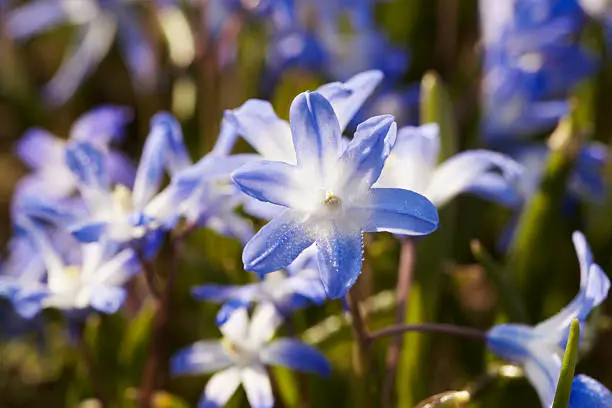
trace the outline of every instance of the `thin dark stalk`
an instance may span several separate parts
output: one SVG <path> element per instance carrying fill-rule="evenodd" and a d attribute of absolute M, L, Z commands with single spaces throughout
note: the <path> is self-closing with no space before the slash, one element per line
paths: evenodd
<path fill-rule="evenodd" d="M 143 274 L 148 288 L 152 296 L 157 300 L 161 299 L 161 295 L 159 291 L 156 286 L 155 279 L 155 272 L 153 264 L 148 260 L 145 257 L 141 250 L 137 250 L 139 260 L 143 270 Z"/>
<path fill-rule="evenodd" d="M 359 309 L 359 302 L 354 293 L 352 288 L 347 295 L 347 300 L 349 311 L 351 315 L 351 323 L 354 335 L 358 346 L 360 350 L 362 350 L 364 355 L 368 355 L 368 340 L 369 336 L 360 310 Z"/>
<path fill-rule="evenodd" d="M 482 341 L 486 341 L 487 337 L 486 332 L 476 329 L 440 323 L 424 323 L 422 324 L 405 324 L 390 326 L 372 333 L 369 338 L 370 343 L 383 337 L 392 336 L 409 332 L 436 333 L 445 334 L 468 338 Z"/>
<path fill-rule="evenodd" d="M 164 291 L 161 297 L 156 299 L 155 306 L 155 317 L 153 331 L 153 337 L 145 364 L 142 377 L 139 398 L 139 406 L 142 408 L 147 408 L 151 407 L 151 398 L 154 391 L 158 385 L 161 376 L 160 373 L 166 351 L 166 336 L 170 319 L 170 301 L 178 269 L 180 259 L 179 258 L 181 245 L 186 235 L 180 235 L 179 239 L 176 238 L 171 241 L 172 254 L 170 267 Z"/>
<path fill-rule="evenodd" d="M 398 275 L 396 291 L 397 304 L 396 317 L 396 324 L 399 325 L 405 323 L 407 305 L 409 298 L 416 255 L 414 240 L 406 238 L 402 240 L 400 257 L 398 271 Z M 403 343 L 403 336 L 400 333 L 393 338 L 387 351 L 385 377 L 383 382 L 382 395 L 382 407 L 387 408 L 391 406 L 392 395 L 394 387 L 396 371 L 400 356 Z"/>
<path fill-rule="evenodd" d="M 356 377 L 358 390 L 360 394 L 357 401 L 358 407 L 370 407 L 375 405 L 372 388 L 373 384 L 369 381 L 369 377 L 371 370 L 371 364 L 369 352 L 369 337 L 365 323 L 359 307 L 359 302 L 355 292 L 355 286 L 348 293 L 346 297 L 351 318 L 352 331 L 356 341 L 354 352 L 354 372 Z"/>

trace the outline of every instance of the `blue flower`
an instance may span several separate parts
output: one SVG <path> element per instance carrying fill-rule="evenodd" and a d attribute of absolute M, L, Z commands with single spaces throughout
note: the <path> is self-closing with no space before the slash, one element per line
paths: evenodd
<path fill-rule="evenodd" d="M 244 202 L 245 197 L 231 180 L 231 173 L 244 164 L 250 161 L 256 160 L 259 156 L 252 154 L 240 154 L 228 156 L 236 139 L 235 128 L 225 119 L 222 123 L 222 130 L 214 149 L 194 164 L 186 167 L 173 175 L 170 184 L 163 191 L 153 198 L 146 207 L 146 213 L 163 222 L 167 229 L 172 228 L 178 219 L 182 218 L 190 225 L 210 228 L 224 235 L 235 237 L 246 243 L 253 235 L 253 229 L 250 222 L 235 213 L 236 208 Z"/>
<path fill-rule="evenodd" d="M 375 27 L 370 7 L 363 4 L 368 2 L 341 2 L 315 2 L 314 12 L 303 7 L 290 13 L 283 20 L 286 24 L 276 25 L 276 29 L 271 38 L 267 53 L 268 81 L 266 88 L 271 88 L 286 69 L 297 67 L 326 74 L 330 79 L 345 80 L 362 71 L 375 69 L 383 72 L 388 82 L 396 82 L 406 73 L 410 58 L 406 50 L 393 45 L 383 33 Z M 317 23 L 309 26 L 303 24 L 294 16 L 303 14 L 316 14 Z M 353 24 L 351 31 L 341 28 L 339 16 L 344 14 L 349 15 Z"/>
<path fill-rule="evenodd" d="M 494 3 L 481 1 L 481 21 L 485 46 L 484 69 L 485 73 L 483 90 L 485 109 L 483 128 L 486 137 L 491 141 L 516 138 L 517 134 L 527 135 L 552 127 L 567 110 L 566 98 L 572 87 L 595 72 L 599 60 L 575 39 L 583 26 L 584 16 L 575 1 L 517 1 Z"/>
<path fill-rule="evenodd" d="M 103 237 L 119 242 L 125 242 L 149 238 L 154 240 L 150 244 L 154 246 L 159 243 L 155 233 L 147 234 L 164 226 L 166 220 L 161 220 L 149 206 L 160 189 L 166 172 L 172 175 L 188 167 L 191 163 L 182 139 L 180 126 L 172 116 L 166 113 L 157 113 L 151 121 L 151 130 L 145 143 L 137 171 L 133 188 L 120 184 L 113 185 L 102 163 L 102 152 L 91 143 L 83 142 L 72 143 L 67 149 L 66 158 L 68 166 L 77 179 L 80 192 L 89 213 L 86 217 L 70 227 L 76 237 L 83 242 L 97 242 Z"/>
<path fill-rule="evenodd" d="M 517 186 L 522 172 L 521 166 L 509 157 L 489 150 L 472 150 L 459 153 L 438 166 L 438 160 L 440 149 L 439 128 L 437 124 L 428 124 L 418 127 L 404 127 L 399 130 L 397 140 L 383 168 L 382 173 L 374 187 L 399 188 L 415 191 L 430 199 L 439 209 L 461 192 L 472 192 L 502 204 L 513 205 L 521 200 Z"/>
<path fill-rule="evenodd" d="M 423 196 L 408 190 L 372 188 L 379 176 L 396 138 L 396 126 L 391 116 L 374 117 L 359 125 L 354 137 L 344 150 L 342 140 L 340 123 L 330 102 L 319 93 L 304 92 L 295 98 L 290 109 L 291 134 L 295 148 L 295 164 L 278 161 L 262 161 L 247 164 L 234 173 L 233 179 L 245 193 L 259 200 L 273 203 L 287 208 L 266 225 L 246 244 L 243 254 L 244 269 L 264 274 L 286 267 L 304 250 L 316 242 L 318 252 L 318 262 L 322 280 L 329 298 L 343 297 L 360 274 L 363 254 L 362 232 L 385 231 L 410 235 L 422 235 L 430 233 L 438 227 L 438 216 L 435 207 Z"/>
<path fill-rule="evenodd" d="M 240 107 L 225 113 L 226 123 L 231 124 L 234 130 L 228 135 L 223 135 L 227 145 L 233 143 L 232 136 L 240 135 L 266 160 L 281 161 L 290 164 L 296 164 L 296 156 L 290 126 L 288 122 L 279 118 L 269 102 L 251 98 Z M 325 97 L 332 106 L 339 122 L 341 130 L 345 129 L 383 78 L 382 73 L 378 71 L 368 71 L 357 74 L 344 83 L 338 82 L 329 83 L 320 87 L 317 92 Z M 250 214 L 263 219 L 271 219 L 279 210 L 279 206 L 266 202 L 251 199 L 245 202 L 245 210 Z"/>
<path fill-rule="evenodd" d="M 77 26 L 74 40 L 59 70 L 45 88 L 45 96 L 53 105 L 60 105 L 66 102 L 74 93 L 80 84 L 90 75 L 109 51 L 115 38 L 119 40 L 120 50 L 136 87 L 141 90 L 151 91 L 155 83 L 157 74 L 156 62 L 152 44 L 147 36 L 144 26 L 130 3 L 120 0 L 95 0 L 61 1 L 36 0 L 7 12 L 6 18 L 6 30 L 9 36 L 18 41 L 24 41 L 38 34 L 63 25 Z"/>
<path fill-rule="evenodd" d="M 567 306 L 556 315 L 533 327 L 519 324 L 504 324 L 496 326 L 488 332 L 488 348 L 500 358 L 522 365 L 528 378 L 537 391 L 544 408 L 548 408 L 552 405 L 560 371 L 563 352 L 567 339 L 569 327 L 574 319 L 584 322 L 592 309 L 600 304 L 607 296 L 610 285 L 610 281 L 598 265 L 593 262 L 593 258 L 585 238 L 580 232 L 575 232 L 572 236 L 579 260 L 581 277 L 579 293 Z M 583 379 L 578 379 L 579 387 L 573 391 L 574 405 L 569 404 L 573 407 L 598 406 L 586 404 L 581 405 L 577 402 L 589 397 L 587 390 L 591 384 Z"/>
<path fill-rule="evenodd" d="M 568 189 L 570 193 L 588 201 L 597 201 L 603 199 L 605 194 L 605 189 L 603 173 L 608 159 L 607 146 L 597 142 L 585 144 L 579 153 L 575 166 L 569 180 Z M 543 143 L 524 145 L 509 151 L 510 155 L 514 157 L 523 165 L 525 170 L 521 179 L 521 187 L 524 196 L 528 198 L 535 193 L 540 183 L 546 158 L 551 150 Z"/>
<path fill-rule="evenodd" d="M 43 308 L 52 307 L 71 312 L 92 308 L 105 313 L 114 313 L 121 307 L 126 295 L 125 291 L 121 286 L 141 269 L 132 249 L 122 249 L 112 243 L 98 243 L 82 245 L 79 262 L 75 263 L 58 251 L 50 237 L 39 226 L 22 216 L 17 223 L 31 241 L 34 254 L 39 253 L 44 265 L 44 276 L 40 276 L 40 268 L 26 269 L 19 274 L 0 276 L 0 294 L 10 300 L 18 314 L 25 318 L 32 318 Z"/>
<path fill-rule="evenodd" d="M 70 196 L 76 191 L 77 181 L 67 165 L 65 158 L 66 146 L 72 141 L 80 141 L 92 143 L 99 147 L 104 153 L 103 161 L 105 169 L 109 174 L 111 181 L 127 184 L 131 184 L 133 177 L 133 169 L 127 158 L 119 152 L 110 149 L 111 144 L 122 140 L 124 134 L 123 129 L 131 119 L 131 115 L 128 109 L 114 106 L 100 106 L 79 117 L 70 130 L 68 143 L 45 130 L 37 128 L 31 129 L 21 138 L 16 147 L 16 154 L 33 172 L 21 180 L 16 189 L 16 196 L 22 197 L 35 195 L 39 197 L 59 199 Z"/>
<path fill-rule="evenodd" d="M 206 340 L 197 342 L 192 345 L 177 352 L 172 358 L 171 370 L 174 375 L 206 373 L 217 372 L 211 378 L 206 386 L 198 407 L 203 408 L 216 408 L 225 406 L 240 384 L 244 387 L 250 406 L 254 408 L 271 408 L 274 404 L 274 399 L 270 379 L 266 370 L 267 365 L 280 365 L 299 371 L 310 372 L 325 376 L 330 373 L 331 367 L 323 355 L 317 350 L 297 340 L 286 338 L 270 341 L 282 320 L 270 304 L 255 309 L 250 321 L 245 308 L 238 309 L 220 328 L 224 338 L 220 341 Z"/>
<path fill-rule="evenodd" d="M 316 263 L 316 249 L 312 246 L 310 250 L 306 250 L 291 264 L 286 268 L 287 272 L 277 271 L 267 274 L 260 282 L 239 286 L 230 286 L 210 284 L 199 286 L 192 290 L 193 295 L 198 299 L 225 303 L 218 316 L 218 322 L 222 322 L 237 308 L 248 306 L 254 302 L 261 304 L 271 303 L 282 316 L 287 316 L 293 311 L 307 305 L 309 301 L 320 305 L 327 298 L 320 279 Z"/>

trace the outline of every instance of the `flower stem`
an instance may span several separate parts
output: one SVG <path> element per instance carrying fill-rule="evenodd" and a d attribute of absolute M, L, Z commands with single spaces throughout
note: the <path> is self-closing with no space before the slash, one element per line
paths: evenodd
<path fill-rule="evenodd" d="M 397 325 L 404 324 L 406 316 L 406 307 L 410 293 L 416 254 L 414 241 L 408 237 L 401 240 L 401 246 L 396 293 L 397 300 L 396 321 Z M 403 335 L 397 334 L 393 339 L 387 351 L 385 376 L 382 391 L 382 407 L 387 408 L 391 406 L 392 395 L 395 381 L 395 375 L 403 342 Z"/>
<path fill-rule="evenodd" d="M 485 331 L 466 327 L 457 326 L 449 324 L 437 323 L 424 323 L 422 324 L 403 324 L 390 326 L 372 333 L 369 337 L 368 341 L 370 343 L 378 339 L 388 336 L 392 336 L 409 332 L 423 332 L 447 334 L 477 340 L 486 341 L 487 336 Z"/>
<path fill-rule="evenodd" d="M 357 406 L 365 408 L 375 406 L 375 396 L 373 383 L 367 379 L 371 370 L 370 364 L 369 345 L 369 338 L 363 317 L 359 308 L 359 302 L 355 293 L 355 287 L 347 293 L 347 300 L 349 311 L 351 315 L 351 323 L 354 336 L 356 341 L 354 353 L 354 370 L 357 382 L 356 386 L 359 392 Z"/>
<path fill-rule="evenodd" d="M 151 398 L 153 393 L 159 382 L 160 374 L 160 370 L 166 351 L 166 336 L 170 319 L 170 301 L 178 269 L 180 259 L 179 258 L 182 244 L 187 235 L 184 233 L 171 240 L 171 245 L 172 251 L 170 267 L 164 290 L 160 297 L 156 298 L 155 307 L 154 331 L 152 341 L 145 364 L 141 381 L 141 387 L 139 397 L 139 406 L 142 408 L 147 408 L 151 406 Z"/>

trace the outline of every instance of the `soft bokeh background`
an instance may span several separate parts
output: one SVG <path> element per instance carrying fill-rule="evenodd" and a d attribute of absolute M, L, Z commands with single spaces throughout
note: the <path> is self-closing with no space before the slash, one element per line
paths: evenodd
<path fill-rule="evenodd" d="M 129 106 L 135 115 L 121 149 L 137 159 L 153 113 L 164 109 L 173 112 L 182 123 L 185 139 L 194 160 L 211 149 L 217 136 L 223 110 L 235 108 L 251 97 L 269 98 L 281 117 L 287 117 L 289 104 L 296 94 L 342 76 L 329 69 L 297 65 L 281 71 L 272 85 L 266 63 L 269 41 L 267 22 L 244 12 L 233 17 L 219 36 L 209 34 L 205 7 L 178 2 L 193 30 L 193 63 L 183 64 L 172 59 L 158 14 L 161 5 L 151 1 L 138 2 L 136 13 L 154 47 L 159 76 L 151 92 L 135 91 L 116 43 L 92 74 L 65 104 L 52 106 L 43 97 L 40 90 L 58 68 L 75 29 L 65 25 L 23 42 L 12 41 L 2 30 L 6 10 L 26 2 L 0 1 L 0 215 L 0 242 L 6 243 L 12 233 L 9 215 L 13 186 L 28 171 L 14 154 L 14 144 L 27 129 L 38 126 L 66 138 L 75 119 L 98 104 Z M 146 300 L 139 308 L 110 316 L 91 316 L 86 325 L 96 374 L 88 373 L 80 351 L 68 334 L 64 319 L 55 311 L 46 311 L 24 329 L 7 304 L 0 306 L 0 407 L 72 407 L 93 396 L 92 382 L 117 406 L 133 406 L 151 334 L 152 306 Z M 374 15 L 376 26 L 408 59 L 390 87 L 410 95 L 402 106 L 391 100 L 381 106 L 397 114 L 401 125 L 419 123 L 419 84 L 426 72 L 436 72 L 446 86 L 453 113 L 459 150 L 486 146 L 481 130 L 483 62 L 486 47 L 480 34 L 478 0 L 396 0 L 377 3 Z M 441 212 L 441 229 L 420 243 L 416 275 L 409 306 L 410 320 L 447 322 L 484 329 L 509 318 L 500 301 L 500 288 L 494 278 L 475 260 L 469 244 L 476 239 L 503 264 L 507 261 L 499 242 L 514 212 L 473 197 L 461 196 Z M 577 291 L 579 273 L 569 234 L 576 229 L 584 230 L 603 269 L 612 271 L 612 195 L 610 189 L 598 204 L 574 200 L 567 211 L 554 211 L 537 246 L 523 249 L 536 252 L 544 264 L 529 288 L 541 301 L 541 310 L 529 309 L 532 323 L 557 312 Z M 333 302 L 296 313 L 292 323 L 297 334 L 320 347 L 333 363 L 333 377 L 324 379 L 277 370 L 278 407 L 359 407 L 359 391 L 351 379 L 351 332 L 343 319 L 341 302 Z M 214 321 L 217 305 L 193 301 L 188 288 L 205 282 L 246 283 L 255 278 L 241 269 L 239 242 L 202 229 L 189 238 L 173 298 L 168 353 L 199 339 L 219 336 Z M 473 385 L 496 363 L 480 343 L 441 335 L 407 334 L 397 381 L 397 407 L 409 407 L 432 394 Z M 357 287 L 366 300 L 369 323 L 374 329 L 392 323 L 394 316 L 393 298 L 399 249 L 398 241 L 390 235 L 380 234 L 368 238 L 365 268 Z M 611 106 L 612 71 L 604 58 L 601 69 L 571 91 L 591 130 L 589 138 L 609 144 L 612 135 Z M 593 336 L 578 369 L 612 387 L 612 327 L 609 301 L 593 320 L 598 336 Z M 539 407 L 536 394 L 523 378 L 496 378 L 483 389 L 473 407 Z M 160 407 L 194 406 L 207 379 L 203 376 L 173 378 L 163 377 L 156 405 Z M 587 20 L 578 36 L 596 54 L 605 54 L 605 31 L 597 22 Z M 378 379 L 382 378 L 386 339 L 376 344 Z M 230 407 L 248 406 L 241 390 L 230 401 Z M 224 63 L 225 41 L 235 44 L 235 56 Z M 534 139 L 547 137 L 554 125 L 532 132 Z M 366 48 L 341 45 L 341 51 L 350 54 Z M 161 253 L 157 268 L 163 275 L 167 253 Z M 612 168 L 603 172 L 607 186 L 612 180 Z M 572 58 L 558 60 L 559 67 L 572 65 Z M 389 62 L 393 55 L 365 57 Z M 178 35 L 171 47 L 190 40 Z M 552 205 L 561 209 L 560 200 Z"/>

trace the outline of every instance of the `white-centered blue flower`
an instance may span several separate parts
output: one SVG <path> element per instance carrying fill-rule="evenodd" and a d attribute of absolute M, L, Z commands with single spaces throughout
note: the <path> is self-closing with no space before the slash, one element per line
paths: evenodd
<path fill-rule="evenodd" d="M 254 154 L 244 154 L 228 155 L 236 139 L 234 127 L 228 120 L 223 120 L 221 133 L 213 150 L 195 163 L 174 174 L 169 185 L 147 205 L 146 212 L 163 221 L 168 227 L 172 227 L 178 219 L 183 218 L 187 224 L 210 228 L 221 234 L 237 238 L 245 244 L 254 234 L 251 222 L 235 213 L 235 209 L 244 202 L 245 197 L 231 179 L 231 173 L 242 165 L 259 158 Z"/>
<path fill-rule="evenodd" d="M 66 160 L 69 167 L 78 180 L 80 193 L 87 206 L 88 216 L 70 228 L 81 242 L 97 242 L 103 237 L 119 242 L 125 242 L 150 237 L 149 233 L 162 227 L 163 222 L 147 207 L 159 191 L 166 173 L 174 174 L 188 167 L 191 162 L 183 142 L 180 126 L 172 116 L 166 113 L 158 113 L 152 118 L 150 133 L 144 145 L 133 188 L 120 184 L 112 184 L 102 163 L 102 153 L 96 146 L 85 142 L 72 143 L 67 149 Z"/>
<path fill-rule="evenodd" d="M 563 355 L 569 329 L 572 321 L 577 318 L 580 322 L 584 322 L 592 309 L 600 304 L 607 296 L 610 285 L 610 281 L 600 267 L 593 262 L 593 258 L 585 238 L 581 232 L 574 232 L 573 237 L 574 245 L 579 259 L 581 276 L 579 292 L 569 305 L 556 315 L 533 327 L 520 324 L 504 324 L 496 326 L 490 330 L 487 336 L 489 349 L 500 358 L 523 366 L 528 378 L 537 391 L 544 408 L 550 408 L 554 399 L 555 392 L 560 373 Z M 579 382 L 578 389 L 573 391 L 583 396 L 575 398 L 587 398 L 588 390 L 580 387 L 590 387 L 592 383 L 579 379 L 573 383 Z M 570 404 L 572 408 L 611 405 L 591 405 L 575 400 L 574 404 Z M 608 404 L 612 397 L 608 391 Z"/>
<path fill-rule="evenodd" d="M 521 172 L 521 166 L 509 157 L 492 151 L 484 150 L 472 150 L 459 153 L 442 163 L 438 164 L 440 149 L 439 128 L 437 124 L 428 124 L 418 127 L 403 127 L 398 132 L 397 140 L 385 164 L 381 175 L 374 187 L 401 188 L 415 191 L 430 199 L 439 209 L 459 194 L 465 192 L 472 192 L 497 202 L 513 205 L 522 201 L 518 188 Z"/>
<path fill-rule="evenodd" d="M 283 271 L 276 271 L 265 275 L 260 282 L 238 286 L 207 284 L 193 288 L 192 293 L 198 300 L 206 300 L 221 303 L 225 303 L 218 315 L 218 323 L 222 322 L 237 308 L 248 306 L 254 302 L 258 304 L 272 304 L 281 315 L 287 316 L 296 309 L 306 306 L 311 302 L 321 304 L 326 298 L 326 294 L 321 282 L 316 262 L 316 248 L 313 246 L 305 251 Z"/>
<path fill-rule="evenodd" d="M 278 161 L 263 161 L 246 164 L 234 173 L 233 179 L 245 193 L 261 201 L 270 202 L 286 208 L 253 237 L 244 248 L 243 259 L 246 270 L 264 274 L 285 268 L 305 249 L 315 243 L 318 250 L 318 262 L 322 280 L 329 298 L 343 297 L 360 274 L 363 255 L 362 232 L 385 231 L 410 235 L 423 235 L 431 233 L 438 227 L 438 214 L 433 204 L 424 197 L 412 191 L 399 189 L 372 188 L 396 139 L 396 125 L 391 115 L 374 117 L 360 124 L 351 142 L 344 149 L 340 124 L 332 106 L 322 94 L 306 92 L 295 97 L 290 110 L 291 131 L 296 158 L 295 164 Z"/>
<path fill-rule="evenodd" d="M 30 241 L 32 246 L 40 256 L 44 264 L 44 271 L 42 276 L 38 268 L 28 269 L 12 276 L 0 276 L 0 293 L 9 299 L 18 313 L 23 317 L 30 318 L 34 316 L 43 308 L 51 307 L 71 312 L 92 308 L 105 313 L 114 313 L 122 306 L 126 293 L 123 284 L 141 269 L 136 256 L 131 249 L 121 249 L 112 243 L 81 244 L 80 259 L 76 262 L 57 250 L 50 237 L 39 226 L 28 220 L 23 218 L 18 221 Z"/>
<path fill-rule="evenodd" d="M 16 154 L 33 172 L 20 180 L 16 189 L 16 196 L 34 196 L 49 198 L 63 198 L 71 195 L 77 190 L 77 180 L 70 170 L 66 163 L 65 154 L 68 142 L 43 129 L 33 128 L 26 132 L 16 146 Z M 122 154 L 110 148 L 111 143 L 120 141 L 123 137 L 126 124 L 131 120 L 131 115 L 128 109 L 114 106 L 101 106 L 91 110 L 77 119 L 69 132 L 69 141 L 85 141 L 95 144 L 104 154 L 103 161 L 112 181 L 128 184 L 133 180 L 133 169 L 128 159 Z"/>
<path fill-rule="evenodd" d="M 224 337 L 220 340 L 208 340 L 200 341 L 176 353 L 172 359 L 171 367 L 173 375 L 207 373 L 217 372 L 208 381 L 198 407 L 202 408 L 216 408 L 225 406 L 240 384 L 244 387 L 250 406 L 254 408 L 271 408 L 274 404 L 272 388 L 266 369 L 267 365 L 280 365 L 299 371 L 316 373 L 320 375 L 328 375 L 331 369 L 325 357 L 317 350 L 297 340 L 287 338 L 272 340 L 275 332 L 282 320 L 272 305 L 268 304 L 255 308 L 250 323 L 246 308 L 240 308 L 219 328 Z"/>
<path fill-rule="evenodd" d="M 291 164 L 296 164 L 296 157 L 290 124 L 277 116 L 271 104 L 267 101 L 255 99 L 250 99 L 238 108 L 225 112 L 225 121 L 233 126 L 233 132 L 227 132 L 220 136 L 220 144 L 233 147 L 234 139 L 238 134 L 247 141 L 264 160 L 282 161 Z M 383 78 L 381 71 L 372 70 L 357 74 L 345 82 L 331 82 L 320 87 L 316 90 L 329 101 L 337 117 L 342 131 L 344 131 L 348 125 Z M 272 219 L 282 208 L 270 203 L 248 198 L 244 201 L 244 208 L 247 213 L 262 219 Z"/>

